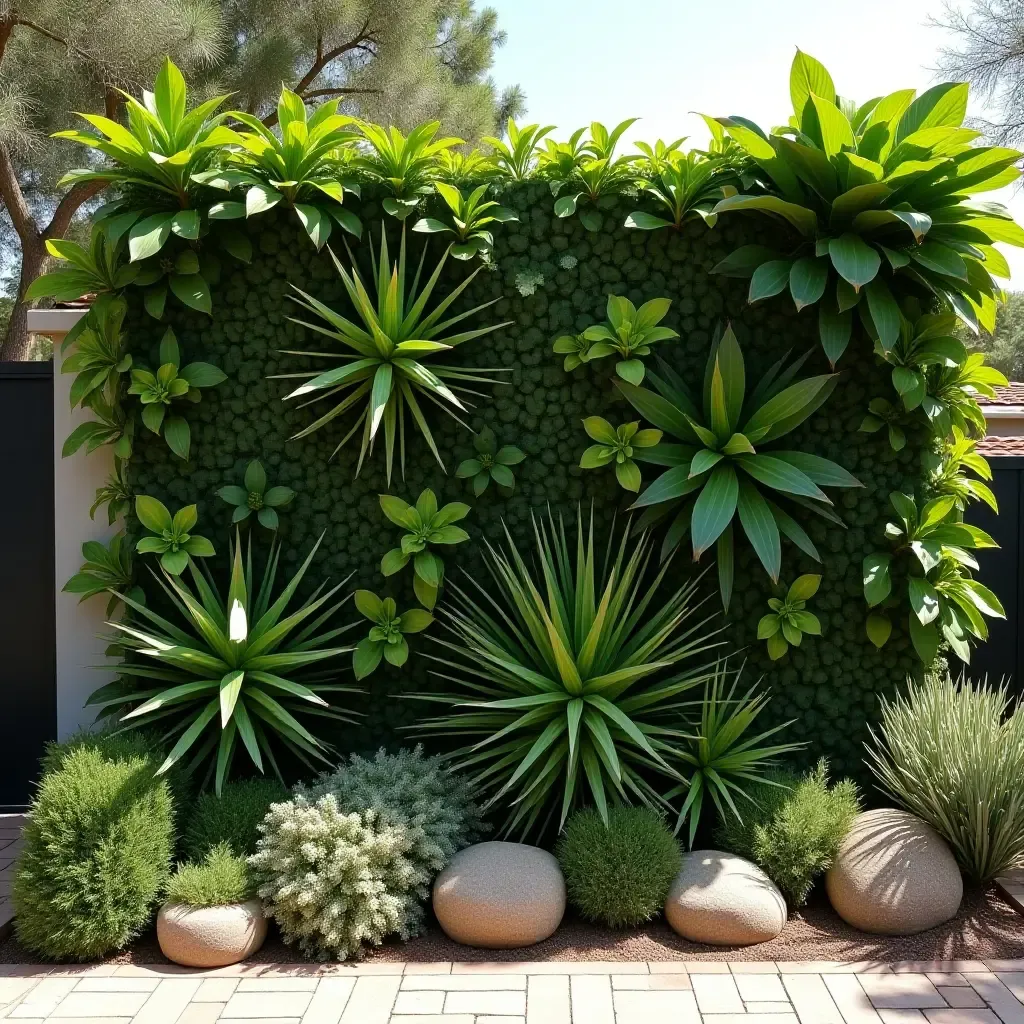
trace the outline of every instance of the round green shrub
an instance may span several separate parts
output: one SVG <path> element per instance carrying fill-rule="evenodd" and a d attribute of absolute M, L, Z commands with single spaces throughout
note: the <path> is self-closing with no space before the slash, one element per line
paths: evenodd
<path fill-rule="evenodd" d="M 609 809 L 607 827 L 595 810 L 588 809 L 577 812 L 569 819 L 556 851 L 565 879 L 569 902 L 587 919 L 615 927 L 632 926 L 649 920 L 662 910 L 670 885 L 682 866 L 680 847 L 662 818 L 650 808 L 618 806 Z"/>
<path fill-rule="evenodd" d="M 275 779 L 256 778 L 225 783 L 221 797 L 208 790 L 199 797 L 184 824 L 184 832 L 181 842 L 181 854 L 184 860 L 201 862 L 211 850 L 220 844 L 227 844 L 235 855 L 245 857 L 255 852 L 259 835 L 259 827 L 272 803 L 287 800 L 289 796 L 287 788 Z"/>
<path fill-rule="evenodd" d="M 23 834 L 25 843 L 15 876 L 13 894 L 17 937 L 23 945 L 49 959 L 91 959 L 124 947 L 145 928 L 169 875 L 174 833 L 172 801 L 167 781 L 153 777 L 159 762 L 154 757 L 132 754 L 114 758 L 83 744 L 55 761 L 61 767 L 44 773 Z"/>
<path fill-rule="evenodd" d="M 721 823 L 716 833 L 716 843 L 722 848 L 757 863 L 778 887 L 792 908 L 805 904 L 815 880 L 831 866 L 839 846 L 861 808 L 857 786 L 847 778 L 830 788 L 827 762 L 821 758 L 815 769 L 801 776 L 787 770 L 776 770 L 752 790 L 753 806 L 745 802 L 741 807 L 742 822 L 730 813 Z"/>
<path fill-rule="evenodd" d="M 165 895 L 168 902 L 183 904 L 194 907 L 212 907 L 244 902 L 254 897 L 254 889 L 249 868 L 244 857 L 236 855 L 227 843 L 219 843 L 209 850 L 204 860 L 200 863 L 187 862 L 180 865 L 167 883 Z"/>

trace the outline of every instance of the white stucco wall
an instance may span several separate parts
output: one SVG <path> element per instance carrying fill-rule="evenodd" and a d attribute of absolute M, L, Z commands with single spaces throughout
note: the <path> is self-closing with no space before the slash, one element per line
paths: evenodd
<path fill-rule="evenodd" d="M 60 343 L 66 333 L 85 312 L 74 310 L 33 310 L 29 312 L 29 331 L 54 338 L 54 456 L 57 726 L 59 739 L 93 723 L 95 711 L 84 708 L 84 701 L 93 690 L 114 678 L 113 672 L 97 668 L 106 664 L 105 643 L 96 636 L 106 631 L 104 623 L 106 598 L 100 595 L 79 603 L 78 596 L 61 592 L 64 585 L 82 564 L 81 544 L 88 540 L 108 541 L 122 524 L 108 525 L 105 507 L 97 512 L 96 521 L 88 516 L 97 488 L 103 485 L 114 466 L 110 446 L 103 446 L 88 455 L 83 448 L 67 459 L 60 456 L 64 441 L 75 427 L 90 418 L 86 411 L 70 408 L 69 396 L 74 374 L 60 374 Z"/>

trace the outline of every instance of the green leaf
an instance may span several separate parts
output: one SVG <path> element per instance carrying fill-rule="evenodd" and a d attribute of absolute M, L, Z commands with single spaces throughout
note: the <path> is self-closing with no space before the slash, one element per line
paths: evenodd
<path fill-rule="evenodd" d="M 384 641 L 371 641 L 365 638 L 357 646 L 353 655 L 353 671 L 357 681 L 365 678 L 374 672 L 382 660 L 385 645 Z"/>
<path fill-rule="evenodd" d="M 635 211 L 626 217 L 624 227 L 633 229 L 649 231 L 672 226 L 672 222 L 662 218 L 643 211 Z"/>
<path fill-rule="evenodd" d="M 130 260 L 134 262 L 145 259 L 158 253 L 163 247 L 171 233 L 171 223 L 175 215 L 168 212 L 149 216 L 133 224 L 128 234 Z"/>
<path fill-rule="evenodd" d="M 866 288 L 867 305 L 874 325 L 883 348 L 888 351 L 898 342 L 900 335 L 901 316 L 899 308 L 888 286 L 879 275 Z"/>
<path fill-rule="evenodd" d="M 813 93 L 832 104 L 836 101 L 836 93 L 832 78 L 824 66 L 814 58 L 798 49 L 792 64 L 789 83 L 790 95 L 795 116 L 802 121 L 806 107 Z"/>
<path fill-rule="evenodd" d="M 173 274 L 168 277 L 168 285 L 171 291 L 183 304 L 206 314 L 210 314 L 212 310 L 212 302 L 208 284 L 202 274 L 197 273 L 188 275 Z"/>
<path fill-rule="evenodd" d="M 736 510 L 739 491 L 739 481 L 735 471 L 731 465 L 720 465 L 714 469 L 695 502 L 692 515 L 691 534 L 694 558 L 699 558 L 715 541 L 732 520 Z"/>
<path fill-rule="evenodd" d="M 759 266 L 766 262 L 780 259 L 781 254 L 775 250 L 759 245 L 745 245 L 736 249 L 712 268 L 712 273 L 738 278 L 749 278 Z"/>
<path fill-rule="evenodd" d="M 909 135 L 926 128 L 944 126 L 960 126 L 966 114 L 969 89 L 967 83 L 941 83 L 921 94 L 907 109 L 901 118 L 897 127 L 895 140 L 897 144 Z"/>
<path fill-rule="evenodd" d="M 829 241 L 829 252 L 833 265 L 840 276 L 856 289 L 860 288 L 870 283 L 877 275 L 880 265 L 880 257 L 876 250 L 865 243 L 858 235 L 847 233 Z"/>
<path fill-rule="evenodd" d="M 866 634 L 876 648 L 882 648 L 891 636 L 892 624 L 888 617 L 880 613 L 872 612 L 866 620 Z"/>
<path fill-rule="evenodd" d="M 935 623 L 922 624 L 915 614 L 910 614 L 909 619 L 909 630 L 912 643 L 917 654 L 926 667 L 931 666 L 937 655 L 940 636 Z"/>
<path fill-rule="evenodd" d="M 171 451 L 180 458 L 187 461 L 189 456 L 190 444 L 190 430 L 188 422 L 181 416 L 171 416 L 166 419 L 163 426 L 163 435 Z"/>
<path fill-rule="evenodd" d="M 746 480 L 741 480 L 738 499 L 738 511 L 742 527 L 763 566 L 773 582 L 777 582 L 781 568 L 781 539 L 778 525 L 766 501 L 755 486 Z"/>
<path fill-rule="evenodd" d="M 819 301 L 824 293 L 828 277 L 828 261 L 822 258 L 804 257 L 794 262 L 790 271 L 789 282 L 790 291 L 798 311 Z"/>
<path fill-rule="evenodd" d="M 870 608 L 879 605 L 889 597 L 892 587 L 890 573 L 891 558 L 888 554 L 880 553 L 872 553 L 865 557 L 862 564 L 862 577 L 864 597 Z"/>
<path fill-rule="evenodd" d="M 356 607 L 359 612 L 372 621 L 377 621 L 381 616 L 383 612 L 383 603 L 379 597 L 372 592 L 365 590 L 357 590 L 354 595 L 354 602 Z"/>
<path fill-rule="evenodd" d="M 908 591 L 911 608 L 916 617 L 923 626 L 933 622 L 938 618 L 940 609 L 938 595 L 934 587 L 925 579 L 918 577 L 911 577 L 908 581 Z"/>
<path fill-rule="evenodd" d="M 776 260 L 761 264 L 754 272 L 750 283 L 747 302 L 752 303 L 777 295 L 783 291 L 789 282 L 793 262 L 789 260 Z"/>
<path fill-rule="evenodd" d="M 790 587 L 787 596 L 789 601 L 807 601 L 817 593 L 821 580 L 821 575 L 811 574 L 806 574 L 797 578 Z"/>

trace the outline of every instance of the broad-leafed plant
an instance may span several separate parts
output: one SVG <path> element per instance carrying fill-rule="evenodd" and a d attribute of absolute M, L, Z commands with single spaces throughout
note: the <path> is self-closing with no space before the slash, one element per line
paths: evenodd
<path fill-rule="evenodd" d="M 589 436 L 598 443 L 587 448 L 580 460 L 580 468 L 592 470 L 614 465 L 616 478 L 620 486 L 629 491 L 638 492 L 642 482 L 640 470 L 633 458 L 635 448 L 650 448 L 660 443 L 663 436 L 662 431 L 654 429 L 640 429 L 638 420 L 614 427 L 602 417 L 592 416 L 583 420 L 584 429 Z"/>
<path fill-rule="evenodd" d="M 784 356 L 749 390 L 742 350 L 731 327 L 727 327 L 709 355 L 700 406 L 680 377 L 666 365 L 647 375 L 655 391 L 616 381 L 625 398 L 649 422 L 676 440 L 634 453 L 638 461 L 669 467 L 642 492 L 632 507 L 650 510 L 645 523 L 675 513 L 664 542 L 666 550 L 676 547 L 690 533 L 694 561 L 715 545 L 723 605 L 728 609 L 732 591 L 734 559 L 733 523 L 736 517 L 770 578 L 777 583 L 781 569 L 783 535 L 816 560 L 822 560 L 808 534 L 780 503 L 785 499 L 838 523 L 823 487 L 855 488 L 862 484 L 836 463 L 808 453 L 776 448 L 774 443 L 805 421 L 825 403 L 838 381 L 835 373 L 794 380 L 807 355 L 786 367 Z"/>
<path fill-rule="evenodd" d="M 503 175 L 514 181 L 523 181 L 530 176 L 536 165 L 536 154 L 543 139 L 557 127 L 552 125 L 542 127 L 538 124 L 526 125 L 520 128 L 510 116 L 506 126 L 508 141 L 487 135 L 481 139 L 482 143 L 491 147 L 492 151 L 491 160 Z"/>
<path fill-rule="evenodd" d="M 731 139 L 752 159 L 771 194 L 737 195 L 718 202 L 714 213 L 745 211 L 770 216 L 793 230 L 794 245 L 775 252 L 756 246 L 744 246 L 718 266 L 720 272 L 751 278 L 749 298 L 753 303 L 788 290 L 797 309 L 818 304 L 821 342 L 832 364 L 840 358 L 851 337 L 856 313 L 868 333 L 888 349 L 900 339 L 900 301 L 910 293 L 955 314 L 974 329 L 993 330 L 1000 288 L 991 275 L 1005 269 L 1005 261 L 992 246 L 998 242 L 1024 246 L 1024 233 L 1001 204 L 973 202 L 974 194 L 1006 187 L 1019 177 L 1020 152 L 1003 147 L 973 145 L 980 133 L 962 126 L 967 109 L 968 85 L 942 83 L 917 96 L 909 88 L 857 105 L 838 96 L 831 76 L 820 63 L 799 50 L 791 68 L 790 89 L 794 113 L 789 124 L 768 133 L 744 118 L 717 118 Z"/>
<path fill-rule="evenodd" d="M 395 667 L 402 667 L 408 659 L 409 647 L 404 635 L 421 632 L 433 622 L 433 616 L 423 609 L 415 608 L 399 614 L 396 602 L 391 598 L 382 599 L 370 591 L 360 590 L 355 593 L 355 607 L 373 624 L 367 636 L 358 643 L 353 654 L 353 671 L 357 680 L 361 680 L 374 672 L 382 659 Z"/>
<path fill-rule="evenodd" d="M 173 516 L 164 504 L 157 499 L 146 495 L 140 495 L 135 498 L 135 512 L 137 518 L 148 534 L 140 538 L 136 544 L 136 551 L 141 554 L 158 554 L 161 568 L 169 575 L 178 576 L 185 570 L 191 558 L 212 557 L 215 553 L 214 545 L 205 537 L 192 533 L 198 521 L 197 507 L 193 504 L 179 509 Z"/>
<path fill-rule="evenodd" d="M 900 405 L 896 405 L 885 398 L 873 398 L 868 405 L 868 411 L 861 422 L 858 431 L 866 433 L 874 433 L 886 428 L 890 447 L 895 451 L 900 451 L 906 446 L 907 440 L 905 429 L 912 416 Z"/>
<path fill-rule="evenodd" d="M 382 558 L 380 567 L 383 575 L 389 577 L 401 571 L 412 561 L 414 572 L 414 589 L 417 599 L 428 609 L 433 610 L 444 579 L 444 561 L 433 547 L 456 545 L 469 540 L 469 535 L 464 528 L 453 525 L 469 515 L 470 506 L 461 502 L 451 502 L 439 508 L 433 491 L 425 488 L 413 506 L 394 495 L 379 495 L 379 501 L 384 514 L 391 522 L 405 530 L 398 548 L 391 549 Z"/>
<path fill-rule="evenodd" d="M 138 271 L 137 265 L 122 263 L 123 242 L 119 239 L 113 243 L 100 225 L 93 225 L 88 249 L 73 240 L 63 239 L 48 239 L 45 244 L 48 254 L 63 263 L 70 264 L 41 275 L 28 286 L 23 297 L 26 301 L 48 297 L 61 302 L 73 301 L 87 294 L 103 295 L 117 293 L 133 281 Z"/>
<path fill-rule="evenodd" d="M 115 457 L 113 470 L 102 486 L 97 489 L 93 504 L 90 508 L 90 518 L 94 520 L 96 512 L 105 505 L 107 509 L 108 525 L 114 525 L 117 519 L 125 514 L 131 506 L 133 495 L 128 476 L 128 460 Z"/>
<path fill-rule="evenodd" d="M 969 575 L 979 567 L 971 551 L 999 546 L 986 532 L 961 521 L 955 495 L 945 495 L 926 502 L 920 509 L 911 496 L 895 491 L 889 495 L 899 521 L 886 523 L 885 534 L 892 551 L 871 553 L 863 560 L 863 586 L 865 599 L 872 610 L 867 623 L 868 637 L 881 648 L 891 635 L 891 620 L 886 612 L 904 606 L 903 587 L 910 607 L 909 632 L 915 651 L 927 667 L 935 660 L 940 642 L 944 640 L 961 660 L 969 664 L 971 637 L 984 641 L 989 634 L 985 617 L 1005 618 L 1004 608 L 994 593 Z M 893 594 L 896 574 L 901 593 Z"/>
<path fill-rule="evenodd" d="M 492 200 L 486 200 L 487 184 L 479 185 L 466 197 L 457 187 L 440 181 L 435 183 L 435 188 L 451 211 L 452 219 L 451 225 L 437 218 L 425 217 L 415 223 L 413 231 L 431 234 L 452 234 L 457 238 L 450 250 L 453 257 L 462 260 L 468 260 L 481 253 L 489 252 L 493 247 L 494 241 L 493 234 L 485 226 L 494 223 L 503 223 L 519 220 L 514 212 Z"/>
<path fill-rule="evenodd" d="M 963 513 L 971 501 L 983 501 L 998 515 L 998 502 L 991 488 L 984 481 L 992 481 L 992 471 L 988 460 L 976 451 L 978 440 L 966 436 L 958 427 L 953 427 L 951 437 L 939 452 L 926 452 L 923 456 L 924 466 L 930 473 L 930 485 L 938 494 L 955 496 L 957 510 Z M 968 469 L 981 479 L 975 479 L 967 475 Z"/>
<path fill-rule="evenodd" d="M 98 541 L 88 541 L 82 544 L 82 555 L 85 560 L 79 569 L 63 586 L 62 592 L 79 595 L 79 602 L 102 593 L 109 595 L 106 611 L 108 617 L 112 615 L 121 600 L 119 593 L 128 593 L 137 601 L 145 601 L 141 588 L 134 586 L 134 572 L 132 546 L 124 531 L 120 531 L 105 545 Z"/>
<path fill-rule="evenodd" d="M 482 179 L 494 177 L 496 170 L 490 157 L 477 149 L 467 152 L 461 150 L 445 149 L 437 155 L 437 170 L 438 178 L 460 188 L 469 184 L 475 185 Z"/>
<path fill-rule="evenodd" d="M 125 410 L 116 399 L 108 399 L 102 392 L 96 391 L 89 397 L 88 408 L 95 418 L 78 425 L 67 438 L 62 447 L 62 457 L 67 457 L 84 447 L 87 454 L 106 444 L 110 444 L 115 458 L 124 459 L 130 458 L 133 448 L 135 428 L 134 412 Z"/>
<path fill-rule="evenodd" d="M 790 646 L 800 647 L 804 634 L 821 636 L 821 626 L 817 616 L 806 609 L 807 601 L 817 593 L 822 576 L 814 574 L 806 574 L 797 578 L 781 598 L 770 598 L 768 602 L 771 611 L 758 621 L 757 638 L 765 641 L 771 660 L 777 660 L 785 656 Z"/>
<path fill-rule="evenodd" d="M 653 151 L 647 158 L 653 173 L 653 179 L 643 184 L 643 192 L 654 197 L 657 203 L 658 214 L 637 210 L 625 218 L 624 227 L 641 230 L 657 230 L 668 226 L 678 230 L 689 220 L 702 219 L 710 228 L 715 226 L 718 214 L 711 212 L 720 200 L 737 194 L 738 180 L 732 172 L 718 161 L 707 157 L 695 150 L 685 154 L 669 151 L 660 159 Z"/>
<path fill-rule="evenodd" d="M 606 821 L 609 802 L 640 802 L 667 810 L 657 775 L 682 783 L 686 781 L 669 762 L 687 732 L 679 717 L 684 695 L 710 678 L 715 668 L 701 659 L 715 644 L 707 618 L 700 618 L 696 581 L 663 591 L 669 562 L 648 577 L 651 548 L 646 536 L 632 542 L 625 530 L 603 558 L 595 549 L 593 522 L 585 530 L 580 511 L 573 552 L 562 520 L 535 521 L 536 546 L 532 568 L 511 542 L 503 552 L 488 546 L 487 563 L 494 588 L 470 577 L 465 589 L 450 582 L 451 606 L 445 618 L 453 639 L 438 639 L 444 652 L 431 658 L 440 666 L 436 674 L 453 688 L 448 694 L 422 694 L 423 699 L 446 705 L 446 712 L 421 723 L 420 733 L 461 738 L 463 744 L 453 756 L 454 767 L 467 772 L 475 792 L 509 808 L 502 830 L 505 835 L 534 835 L 554 822 L 560 828 L 573 806 L 591 802 Z"/>
<path fill-rule="evenodd" d="M 127 303 L 122 298 L 112 298 L 91 311 L 85 318 L 87 324 L 77 335 L 73 352 L 61 364 L 61 373 L 76 373 L 70 389 L 70 406 L 88 405 L 90 396 L 99 391 L 109 396 L 118 395 L 122 375 L 132 368 L 132 356 L 127 350 L 127 339 L 122 329 Z"/>
<path fill-rule="evenodd" d="M 468 393 L 467 384 L 492 383 L 499 370 L 427 365 L 428 359 L 506 326 L 510 321 L 453 333 L 451 328 L 498 301 L 492 300 L 446 318 L 447 311 L 480 272 L 478 268 L 427 312 L 427 307 L 448 256 L 446 250 L 427 280 L 421 283 L 427 251 L 425 246 L 411 284 L 407 280 L 406 236 L 403 232 L 398 263 L 391 264 L 386 235 L 382 226 L 379 259 L 371 282 L 377 296 L 371 297 L 355 264 L 348 271 L 329 248 L 332 258 L 359 321 L 349 319 L 293 285 L 299 297 L 293 300 L 325 323 L 291 319 L 339 344 L 342 352 L 289 351 L 285 354 L 342 359 L 342 366 L 321 373 L 307 372 L 283 375 L 292 378 L 310 378 L 285 398 L 309 397 L 303 406 L 326 399 L 338 399 L 328 411 L 293 437 L 306 437 L 350 410 L 359 410 L 354 423 L 335 448 L 332 458 L 360 428 L 362 434 L 357 476 L 379 432 L 383 431 L 387 479 L 390 484 L 397 440 L 404 477 L 406 415 L 410 415 L 441 467 L 445 467 L 420 403 L 428 398 L 458 422 L 466 407 L 456 392 Z"/>
<path fill-rule="evenodd" d="M 486 426 L 475 435 L 473 441 L 476 455 L 460 463 L 456 470 L 456 478 L 469 479 L 474 495 L 478 497 L 485 492 L 492 480 L 506 493 L 511 493 L 515 486 L 515 478 L 511 468 L 524 460 L 527 455 L 515 445 L 504 445 L 499 448 L 493 431 Z"/>
<path fill-rule="evenodd" d="M 237 134 L 243 150 L 229 154 L 227 167 L 202 173 L 196 179 L 208 185 L 229 191 L 239 187 L 245 190 L 244 202 L 226 200 L 211 207 L 209 214 L 212 219 L 238 219 L 266 211 L 282 203 L 291 208 L 318 249 L 329 239 L 333 222 L 359 238 L 363 227 L 358 217 L 342 206 L 345 190 L 358 194 L 358 185 L 339 176 L 334 158 L 338 149 L 352 143 L 360 135 L 352 128 L 355 118 L 337 113 L 340 100 L 335 99 L 322 104 L 309 116 L 302 98 L 287 89 L 282 89 L 277 109 L 280 135 L 271 130 L 257 116 L 234 110 L 228 116 L 250 129 Z"/>
<path fill-rule="evenodd" d="M 643 157 L 637 161 L 637 169 L 643 175 L 653 178 L 657 176 L 673 162 L 685 158 L 681 147 L 686 141 L 686 137 L 681 137 L 667 143 L 659 138 L 654 145 L 641 141 L 634 143 Z"/>
<path fill-rule="evenodd" d="M 159 368 L 154 372 L 136 364 L 131 370 L 131 383 L 127 393 L 138 396 L 142 407 L 141 416 L 144 425 L 153 433 L 162 434 L 172 452 L 185 461 L 189 457 L 191 434 L 188 422 L 183 416 L 171 414 L 175 402 L 185 401 L 195 404 L 201 400 L 200 389 L 215 386 L 226 379 L 226 373 L 211 364 L 200 361 L 181 366 L 180 350 L 172 328 L 167 328 L 159 345 Z"/>
<path fill-rule="evenodd" d="M 294 489 L 281 485 L 269 486 L 266 472 L 259 460 L 252 460 L 246 468 L 243 478 L 243 486 L 227 485 L 216 491 L 220 498 L 234 507 L 231 523 L 236 524 L 247 520 L 253 511 L 261 525 L 270 530 L 278 530 L 279 516 L 277 509 L 291 502 L 295 496 Z"/>
<path fill-rule="evenodd" d="M 329 589 L 323 583 L 295 608 L 294 597 L 321 542 L 322 535 L 293 578 L 283 588 L 277 589 L 279 546 L 272 544 L 263 576 L 254 575 L 251 544 L 244 558 L 240 538 L 235 537 L 227 595 L 219 591 L 210 572 L 190 563 L 193 587 L 169 573 L 153 574 L 181 620 L 178 624 L 127 595 L 119 595 L 134 612 L 129 622 L 108 622 L 117 632 L 108 639 L 127 651 L 118 671 L 122 680 L 96 691 L 86 704 L 120 716 L 122 728 L 159 729 L 171 750 L 157 773 L 163 773 L 190 754 L 186 769 L 191 773 L 201 766 L 219 794 L 231 771 L 239 741 L 260 773 L 268 766 L 281 777 L 274 748 L 287 750 L 312 770 L 316 761 L 330 765 L 329 747 L 300 720 L 306 715 L 353 723 L 355 714 L 329 705 L 324 694 L 354 692 L 351 686 L 336 682 L 336 670 L 312 669 L 353 650 L 336 644 L 338 636 L 352 625 L 328 626 L 345 600 L 333 600 L 345 581 Z"/>

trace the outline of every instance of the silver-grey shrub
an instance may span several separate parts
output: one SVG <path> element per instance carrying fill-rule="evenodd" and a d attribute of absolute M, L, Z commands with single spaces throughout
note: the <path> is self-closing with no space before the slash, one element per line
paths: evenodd
<path fill-rule="evenodd" d="M 898 803 L 930 824 L 949 844 L 964 874 L 976 882 L 988 881 L 1009 868 L 1024 863 L 1024 713 L 1017 702 L 1011 702 L 1005 687 L 975 686 L 967 680 L 931 676 L 922 684 L 909 686 L 907 694 L 882 703 L 882 717 L 874 748 L 869 747 L 868 762 L 883 787 Z"/>

